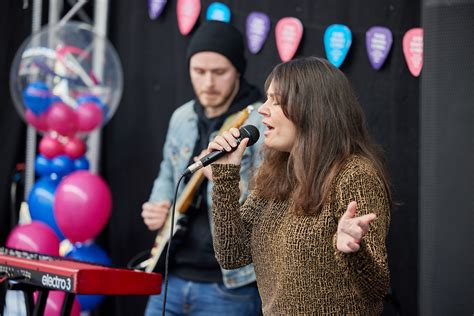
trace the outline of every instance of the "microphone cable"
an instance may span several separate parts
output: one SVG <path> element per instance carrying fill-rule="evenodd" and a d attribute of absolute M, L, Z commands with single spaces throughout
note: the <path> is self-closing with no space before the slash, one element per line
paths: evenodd
<path fill-rule="evenodd" d="M 169 261 L 169 257 L 172 239 L 174 234 L 174 223 L 176 203 L 173 203 L 171 218 L 170 233 L 170 235 L 168 243 L 168 247 L 166 251 L 165 262 L 164 283 L 163 297 L 162 312 L 162 316 L 165 316 L 166 312 L 167 293 L 168 287 L 168 277 Z M 175 193 L 173 201 L 177 201 L 178 189 L 180 184 L 182 180 L 185 176 L 185 174 L 182 174 L 178 181 L 177 185 L 176 186 Z"/>

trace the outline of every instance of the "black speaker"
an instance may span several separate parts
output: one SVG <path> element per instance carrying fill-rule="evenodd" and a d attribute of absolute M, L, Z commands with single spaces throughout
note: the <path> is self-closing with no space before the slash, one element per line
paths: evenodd
<path fill-rule="evenodd" d="M 420 227 L 419 286 L 419 315 L 474 315 L 474 236 L 472 227 L 474 226 L 474 1 L 424 0 L 422 10 L 422 26 L 424 30 L 424 66 L 421 77 L 420 145 L 420 204 L 419 223 Z"/>

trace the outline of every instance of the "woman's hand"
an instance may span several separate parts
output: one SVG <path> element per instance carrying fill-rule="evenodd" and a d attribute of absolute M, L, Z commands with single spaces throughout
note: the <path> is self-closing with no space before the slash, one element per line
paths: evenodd
<path fill-rule="evenodd" d="M 237 139 L 240 135 L 240 131 L 236 128 L 231 128 L 230 130 L 223 133 L 222 135 L 215 137 L 213 141 L 209 143 L 208 148 L 209 152 L 223 150 L 229 152 L 221 158 L 214 162 L 216 163 L 221 164 L 229 164 L 240 165 L 241 160 L 244 152 L 247 146 L 249 139 L 247 138 L 243 139 L 238 145 Z"/>
<path fill-rule="evenodd" d="M 337 233 L 337 249 L 342 252 L 347 253 L 357 252 L 360 248 L 360 243 L 363 237 L 368 231 L 370 222 L 376 219 L 376 215 L 372 213 L 357 217 L 355 217 L 357 209 L 357 203 L 353 200 L 348 206 L 346 211 L 340 219 L 338 224 Z"/>

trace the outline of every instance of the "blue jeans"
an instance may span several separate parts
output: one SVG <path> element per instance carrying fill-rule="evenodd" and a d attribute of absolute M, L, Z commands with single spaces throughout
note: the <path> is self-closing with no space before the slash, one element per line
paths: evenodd
<path fill-rule="evenodd" d="M 183 315 L 202 316 L 226 315 L 227 316 L 247 316 L 260 315 L 261 307 L 261 303 L 257 288 L 252 285 L 242 287 L 234 289 L 227 289 L 223 283 L 205 283 L 189 281 L 170 275 L 169 278 L 166 308 L 166 315 L 173 316 Z M 145 312 L 145 316 L 162 316 L 163 293 L 159 295 L 150 296 Z"/>

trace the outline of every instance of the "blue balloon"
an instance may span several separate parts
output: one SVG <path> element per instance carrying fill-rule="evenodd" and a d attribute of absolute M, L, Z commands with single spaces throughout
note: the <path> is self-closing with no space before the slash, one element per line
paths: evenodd
<path fill-rule="evenodd" d="M 51 104 L 57 102 L 62 102 L 62 100 L 59 96 L 53 95 L 50 98 L 50 102 Z"/>
<path fill-rule="evenodd" d="M 99 303 L 106 297 L 103 295 L 86 295 L 82 294 L 76 296 L 78 300 L 80 305 L 81 311 L 87 311 L 92 310 L 99 305 Z"/>
<path fill-rule="evenodd" d="M 66 258 L 71 258 L 76 260 L 105 265 L 110 266 L 112 262 L 110 258 L 104 250 L 99 246 L 93 243 L 91 244 L 76 244 L 70 252 L 66 254 Z M 81 311 L 86 311 L 94 309 L 104 298 L 104 295 L 76 295 L 81 307 Z"/>
<path fill-rule="evenodd" d="M 101 109 L 102 109 L 103 115 L 103 119 L 102 121 L 104 122 L 108 120 L 109 118 L 109 107 L 104 104 L 105 103 L 99 102 L 101 103 L 98 103 Z"/>
<path fill-rule="evenodd" d="M 76 243 L 70 252 L 66 254 L 66 257 L 81 261 L 98 264 L 110 266 L 112 262 L 110 258 L 107 254 L 101 247 L 94 243 L 88 244 L 84 244 Z"/>
<path fill-rule="evenodd" d="M 44 155 L 40 154 L 36 157 L 35 162 L 35 173 L 40 176 L 48 176 L 52 173 L 51 166 L 51 160 L 47 158 Z"/>
<path fill-rule="evenodd" d="M 66 175 L 74 171 L 75 171 L 75 167 L 72 159 L 71 159 L 65 155 L 61 155 L 54 157 L 51 161 L 51 170 L 52 172 L 57 174 L 58 178 Z"/>
<path fill-rule="evenodd" d="M 76 172 L 78 170 L 89 170 L 90 165 L 88 159 L 85 157 L 87 156 L 81 156 L 73 161 Z"/>
<path fill-rule="evenodd" d="M 33 186 L 31 190 L 28 198 L 28 202 L 30 214 L 32 220 L 37 220 L 42 222 L 46 224 L 54 230 L 61 241 L 65 238 L 57 225 L 54 215 L 53 206 L 55 192 L 59 182 L 51 179 L 47 177 L 43 177 L 36 182 Z"/>
<path fill-rule="evenodd" d="M 77 98 L 77 104 L 80 105 L 81 103 L 88 102 L 94 102 L 100 104 L 102 104 L 102 102 L 97 96 L 90 94 L 84 94 Z"/>
<path fill-rule="evenodd" d="M 24 102 L 27 108 L 31 110 L 37 116 L 45 112 L 49 108 L 50 104 L 50 94 L 48 86 L 45 83 L 37 81 L 39 82 L 34 82 L 30 84 L 25 88 L 23 92 L 23 96 Z"/>

